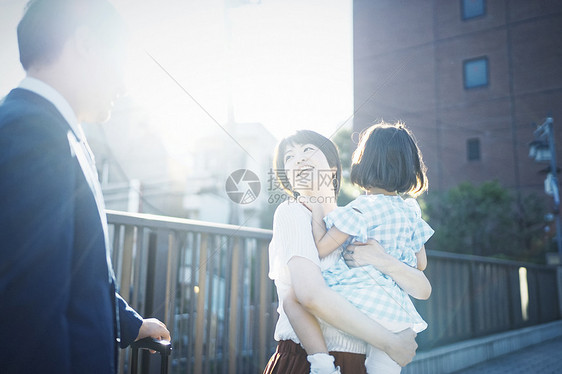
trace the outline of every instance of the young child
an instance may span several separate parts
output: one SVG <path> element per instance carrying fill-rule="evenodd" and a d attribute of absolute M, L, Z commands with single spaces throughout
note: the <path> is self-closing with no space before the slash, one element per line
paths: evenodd
<path fill-rule="evenodd" d="M 398 194 L 418 195 L 427 189 L 427 179 L 421 153 L 411 133 L 400 123 L 393 125 L 381 123 L 368 128 L 362 135 L 357 149 L 354 153 L 350 180 L 364 189 L 367 194 L 359 197 L 344 207 L 338 208 L 332 205 L 311 204 L 313 233 L 320 257 L 327 256 L 341 246 L 345 248 L 354 241 L 364 243 L 371 239 L 378 241 L 388 254 L 413 267 L 425 269 L 426 259 L 424 244 L 435 233 L 421 217 L 421 209 L 414 198 L 404 199 Z M 342 257 L 336 264 L 323 272 L 323 276 L 330 287 L 340 293 L 359 309 L 394 333 L 411 327 L 416 333 L 422 331 L 428 326 L 418 313 L 408 295 L 387 275 L 383 274 L 372 265 L 349 268 Z M 369 347 L 365 364 L 368 373 L 399 373 L 401 369 L 387 354 L 373 347 Z"/>

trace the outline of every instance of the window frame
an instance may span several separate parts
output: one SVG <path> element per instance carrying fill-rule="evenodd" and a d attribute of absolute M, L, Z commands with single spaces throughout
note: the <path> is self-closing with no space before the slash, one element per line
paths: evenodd
<path fill-rule="evenodd" d="M 469 16 L 466 15 L 465 8 L 465 3 L 468 1 L 474 1 L 472 0 L 461 0 L 460 3 L 460 8 L 461 18 L 464 22 L 465 21 L 476 19 L 486 16 L 487 12 L 487 5 L 486 0 L 479 0 L 482 1 L 482 13 L 477 15 Z"/>
<path fill-rule="evenodd" d="M 479 137 L 474 137 L 470 138 L 466 138 L 466 158 L 468 162 L 478 162 L 482 160 L 481 143 L 481 141 Z M 478 152 L 477 153 L 477 158 L 471 157 L 474 153 L 470 150 Z M 471 144 L 476 145 L 476 148 L 471 148 Z"/>
<path fill-rule="evenodd" d="M 490 73 L 489 60 L 487 56 L 481 56 L 474 58 L 468 59 L 463 61 L 463 85 L 465 90 L 477 89 L 487 87 L 490 85 Z M 482 84 L 470 86 L 467 85 L 467 64 L 469 64 L 478 61 L 484 61 L 486 69 L 486 83 Z"/>

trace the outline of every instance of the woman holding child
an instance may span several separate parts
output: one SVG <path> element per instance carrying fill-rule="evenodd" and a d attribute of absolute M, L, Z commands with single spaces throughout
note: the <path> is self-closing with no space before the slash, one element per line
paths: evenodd
<path fill-rule="evenodd" d="M 379 177 L 358 183 L 378 199 L 391 202 L 399 212 L 405 216 L 406 236 L 388 251 L 374 240 L 363 246 L 349 245 L 355 238 L 364 241 L 378 238 L 372 219 L 376 212 L 360 212 L 365 206 L 359 205 L 342 212 L 334 205 L 341 179 L 341 165 L 336 147 L 330 140 L 315 132 L 304 130 L 282 140 L 277 147 L 274 161 L 278 179 L 294 198 L 281 204 L 275 212 L 273 234 L 270 250 L 270 276 L 275 282 L 279 298 L 279 318 L 275 331 L 275 338 L 280 343 L 263 373 L 337 373 L 341 369 L 341 373 L 396 372 L 412 360 L 416 347 L 415 334 L 426 326 L 406 294 L 422 300 L 429 297 L 432 288 L 422 271 L 426 262 L 423 245 L 433 231 L 421 220 L 418 204 L 406 201 L 403 205 L 397 193 L 420 192 L 426 189 L 425 169 L 419 152 L 408 131 L 401 126 L 377 125 L 388 138 L 382 141 L 391 145 L 392 158 L 402 158 L 402 164 L 412 162 L 414 167 L 402 166 L 399 173 L 387 171 L 382 182 Z M 373 291 L 387 305 L 395 304 L 391 309 L 398 319 L 382 318 L 356 301 Z M 365 147 L 373 146 L 368 140 L 374 136 L 372 131 L 362 141 L 355 154 L 382 159 L 385 154 L 365 152 Z M 370 283 L 357 292 L 345 285 L 348 278 L 355 279 L 359 275 L 360 281 L 350 282 L 355 289 L 358 284 Z M 369 162 L 368 169 L 379 168 L 385 162 Z M 331 228 L 327 233 L 322 218 L 326 215 Z M 342 260 L 342 250 L 338 249 L 344 242 L 348 245 Z M 332 183 L 322 183 L 326 178 L 321 173 L 328 174 Z M 350 218 L 355 219 L 350 226 L 341 224 Z M 371 357 L 366 370 L 365 361 L 367 351 Z M 385 168 L 397 168 L 391 161 Z M 368 305 L 372 306 L 378 302 L 375 297 Z M 368 175 L 363 170 L 359 179 Z"/>

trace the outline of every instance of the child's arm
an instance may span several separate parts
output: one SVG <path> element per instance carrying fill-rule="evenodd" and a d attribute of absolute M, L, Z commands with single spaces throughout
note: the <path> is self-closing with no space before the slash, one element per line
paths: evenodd
<path fill-rule="evenodd" d="M 423 271 L 426 269 L 427 265 L 427 257 L 425 249 L 425 245 L 424 247 L 423 245 L 420 251 L 416 253 L 417 263 L 417 269 Z"/>
<path fill-rule="evenodd" d="M 349 235 L 340 231 L 334 226 L 328 232 L 323 219 L 326 213 L 324 207 L 320 204 L 311 204 L 312 216 L 312 229 L 315 242 L 320 258 L 327 256 L 342 245 L 347 239 Z"/>

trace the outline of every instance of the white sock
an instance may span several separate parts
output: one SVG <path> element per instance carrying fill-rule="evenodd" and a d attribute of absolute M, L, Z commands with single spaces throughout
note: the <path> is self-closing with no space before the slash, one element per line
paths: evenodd
<path fill-rule="evenodd" d="M 339 372 L 334 365 L 334 357 L 326 353 L 317 353 L 312 355 L 308 355 L 307 358 L 311 365 L 310 374 L 331 374 Z"/>

